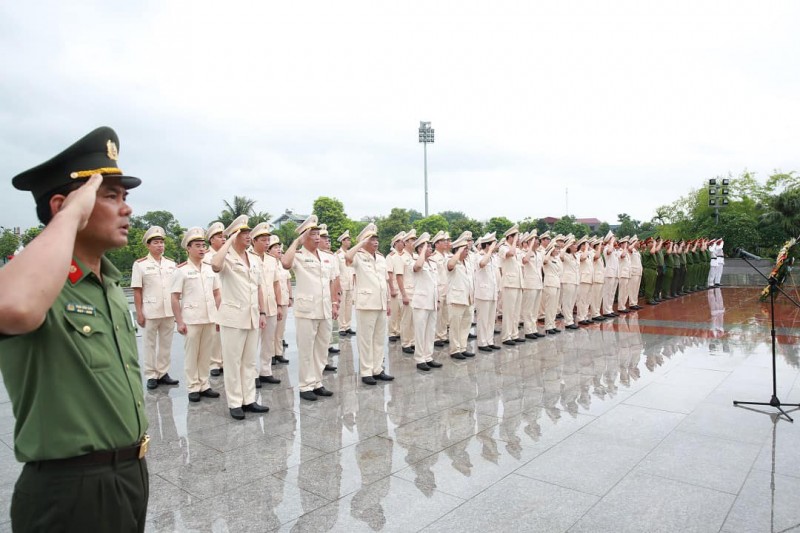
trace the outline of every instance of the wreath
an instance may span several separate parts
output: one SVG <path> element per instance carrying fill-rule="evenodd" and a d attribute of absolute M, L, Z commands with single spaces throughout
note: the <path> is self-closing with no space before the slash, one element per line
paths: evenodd
<path fill-rule="evenodd" d="M 786 242 L 779 252 L 776 263 L 770 274 L 770 278 L 777 279 L 777 286 L 780 287 L 784 282 L 788 274 L 791 270 L 798 252 L 797 248 L 798 246 L 796 238 L 792 238 Z M 771 286 L 767 285 L 762 291 L 759 300 L 763 302 L 769 298 L 770 294 Z"/>

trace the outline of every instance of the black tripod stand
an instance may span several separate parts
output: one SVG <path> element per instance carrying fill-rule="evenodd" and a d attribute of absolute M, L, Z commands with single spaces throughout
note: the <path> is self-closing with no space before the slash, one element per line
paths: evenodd
<path fill-rule="evenodd" d="M 780 291 L 786 298 L 800 308 L 800 304 L 795 301 L 779 287 L 777 278 L 771 277 L 767 277 L 760 271 L 746 258 L 742 256 L 742 259 L 768 281 L 769 284 L 770 298 L 771 331 L 772 349 L 772 395 L 769 402 L 757 402 L 733 401 L 733 405 L 762 405 L 774 407 L 787 419 L 791 422 L 794 420 L 783 410 L 782 406 L 793 407 L 800 407 L 800 404 L 782 404 L 777 395 L 776 358 L 776 343 L 775 320 L 774 301 L 776 292 Z"/>

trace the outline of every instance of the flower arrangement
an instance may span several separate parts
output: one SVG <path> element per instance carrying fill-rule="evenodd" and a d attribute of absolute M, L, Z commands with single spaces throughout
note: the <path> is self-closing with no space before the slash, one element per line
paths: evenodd
<path fill-rule="evenodd" d="M 791 269 L 798 251 L 797 248 L 797 239 L 792 238 L 785 243 L 778 254 L 775 266 L 770 274 L 770 278 L 776 278 L 778 287 L 782 285 Z M 762 291 L 759 300 L 763 302 L 769 298 L 770 294 L 770 285 L 767 285 Z"/>

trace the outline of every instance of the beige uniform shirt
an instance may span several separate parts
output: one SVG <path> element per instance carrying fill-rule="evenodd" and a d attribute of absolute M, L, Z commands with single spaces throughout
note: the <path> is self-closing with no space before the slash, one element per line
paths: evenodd
<path fill-rule="evenodd" d="M 305 249 L 301 249 L 296 251 L 292 267 L 296 280 L 294 296 L 294 314 L 296 318 L 315 319 L 332 319 L 332 302 L 330 290 L 331 276 L 335 274 L 332 264 L 333 256 L 318 249 L 319 257 Z"/>
<path fill-rule="evenodd" d="M 386 310 L 388 301 L 387 262 L 382 254 L 376 253 L 375 257 L 365 250 L 359 250 L 355 255 L 351 266 L 355 273 L 355 294 L 354 301 L 356 310 Z"/>
<path fill-rule="evenodd" d="M 543 284 L 546 287 L 555 287 L 557 288 L 561 286 L 561 280 L 560 282 L 562 267 L 562 262 L 559 258 L 548 256 L 549 261 L 543 264 L 543 273 L 544 271 Z"/>
<path fill-rule="evenodd" d="M 519 251 L 514 255 L 507 257 L 510 247 L 509 245 L 503 244 L 499 249 L 498 253 L 500 257 L 502 274 L 501 283 L 501 288 L 522 288 L 521 280 L 522 278 L 521 261 Z"/>
<path fill-rule="evenodd" d="M 604 284 L 605 280 L 605 272 L 604 259 L 602 250 L 596 251 L 592 249 L 593 258 L 593 283 L 600 284 Z"/>
<path fill-rule="evenodd" d="M 618 268 L 618 274 L 620 278 L 631 278 L 631 258 L 629 253 L 620 251 L 619 253 Z"/>
<path fill-rule="evenodd" d="M 561 284 L 572 284 L 577 285 L 579 282 L 579 269 L 578 260 L 574 254 L 564 253 L 561 256 L 562 261 Z"/>
<path fill-rule="evenodd" d="M 473 305 L 475 295 L 474 278 L 474 274 L 469 257 L 467 257 L 466 263 L 458 261 L 454 269 L 448 272 L 448 303 L 460 305 Z"/>
<path fill-rule="evenodd" d="M 590 284 L 593 282 L 594 272 L 593 255 L 593 251 L 589 250 L 582 252 L 576 252 L 576 256 L 579 260 L 580 282 Z"/>
<path fill-rule="evenodd" d="M 418 309 L 435 310 L 438 308 L 439 295 L 438 294 L 438 272 L 436 263 L 430 260 L 426 260 L 423 264 L 422 268 L 417 272 L 411 272 L 411 277 L 414 277 L 414 281 L 415 285 L 414 294 L 411 300 L 411 306 Z"/>
<path fill-rule="evenodd" d="M 446 254 L 442 254 L 438 250 L 431 255 L 430 259 L 436 263 L 438 275 L 437 286 L 438 293 L 441 300 L 445 301 L 448 291 L 448 275 L 446 263 L 449 259 Z"/>
<path fill-rule="evenodd" d="M 631 276 L 642 276 L 643 270 L 640 252 L 637 250 L 632 250 L 630 257 L 630 272 Z"/>
<path fill-rule="evenodd" d="M 413 266 L 416 260 L 416 255 L 404 250 L 404 251 L 400 256 L 403 266 L 401 270 L 395 270 L 395 276 L 399 273 L 403 275 L 403 279 L 406 295 L 410 298 L 412 298 L 415 291 L 415 278 L 413 270 Z"/>
<path fill-rule="evenodd" d="M 346 265 L 345 252 L 340 248 L 335 255 L 338 262 L 338 266 L 340 278 L 340 285 L 342 290 L 352 290 L 354 286 L 354 278 L 355 272 L 354 267 Z"/>
<path fill-rule="evenodd" d="M 217 322 L 217 310 L 213 292 L 221 287 L 219 279 L 210 266 L 202 262 L 199 270 L 190 260 L 178 266 L 173 274 L 170 292 L 181 294 L 181 308 L 183 320 L 187 324 L 205 324 Z"/>
<path fill-rule="evenodd" d="M 265 254 L 262 263 L 263 288 L 262 289 L 264 301 L 264 310 L 268 316 L 272 316 L 277 315 L 277 300 L 274 285 L 275 281 L 279 281 L 278 275 L 278 271 L 280 264 L 276 259 L 268 254 Z"/>
<path fill-rule="evenodd" d="M 487 301 L 493 301 L 497 299 L 498 289 L 497 267 L 495 257 L 491 257 L 488 263 L 484 267 L 480 268 L 480 261 L 485 255 L 480 253 L 478 263 L 476 266 L 474 282 L 475 292 L 475 298 Z"/>
<path fill-rule="evenodd" d="M 171 295 L 170 291 L 172 276 L 176 268 L 176 263 L 163 255 L 160 262 L 154 259 L 151 254 L 147 256 L 138 260 L 133 264 L 131 278 L 131 288 L 142 288 L 143 313 L 146 319 L 155 319 L 173 317 L 171 306 Z"/>
<path fill-rule="evenodd" d="M 249 252 L 244 252 L 247 256 L 250 265 L 249 267 L 234 249 L 230 248 L 225 258 L 222 268 L 218 274 L 220 279 L 220 285 L 221 303 L 218 314 L 218 325 L 240 329 L 257 329 L 259 325 L 259 315 L 258 292 L 263 285 L 262 262 L 257 256 Z"/>
<path fill-rule="evenodd" d="M 287 306 L 289 302 L 290 293 L 289 292 L 289 285 L 291 277 L 290 271 L 286 269 L 278 261 L 277 275 L 279 280 L 281 299 L 281 303 L 283 306 Z"/>
<path fill-rule="evenodd" d="M 531 253 L 527 264 L 522 263 L 522 288 L 530 290 L 536 289 L 540 289 L 543 287 L 542 274 L 542 254 L 537 250 Z"/>

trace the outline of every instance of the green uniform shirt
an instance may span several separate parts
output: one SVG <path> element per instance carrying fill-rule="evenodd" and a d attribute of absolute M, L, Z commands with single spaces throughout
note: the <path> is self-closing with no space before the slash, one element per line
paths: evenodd
<path fill-rule="evenodd" d="M 657 266 L 657 262 L 655 254 L 650 253 L 649 249 L 645 249 L 643 248 L 640 252 L 642 264 L 643 269 L 650 269 L 655 270 Z"/>
<path fill-rule="evenodd" d="M 15 421 L 14 443 L 16 459 L 23 462 L 75 457 L 95 451 L 117 449 L 137 444 L 147 429 L 142 386 L 134 326 L 123 291 L 119 286 L 120 272 L 104 257 L 101 266 L 102 282 L 81 262 L 74 260 L 68 279 L 41 326 L 35 331 L 20 336 L 0 336 L 0 368 L 12 405 Z"/>
<path fill-rule="evenodd" d="M 672 253 L 668 253 L 666 254 L 665 255 L 665 264 L 666 268 L 670 268 L 671 269 L 675 267 L 674 254 Z"/>
<path fill-rule="evenodd" d="M 663 249 L 656 251 L 656 258 L 658 266 L 662 266 L 662 268 L 665 264 L 664 255 L 664 251 Z"/>

